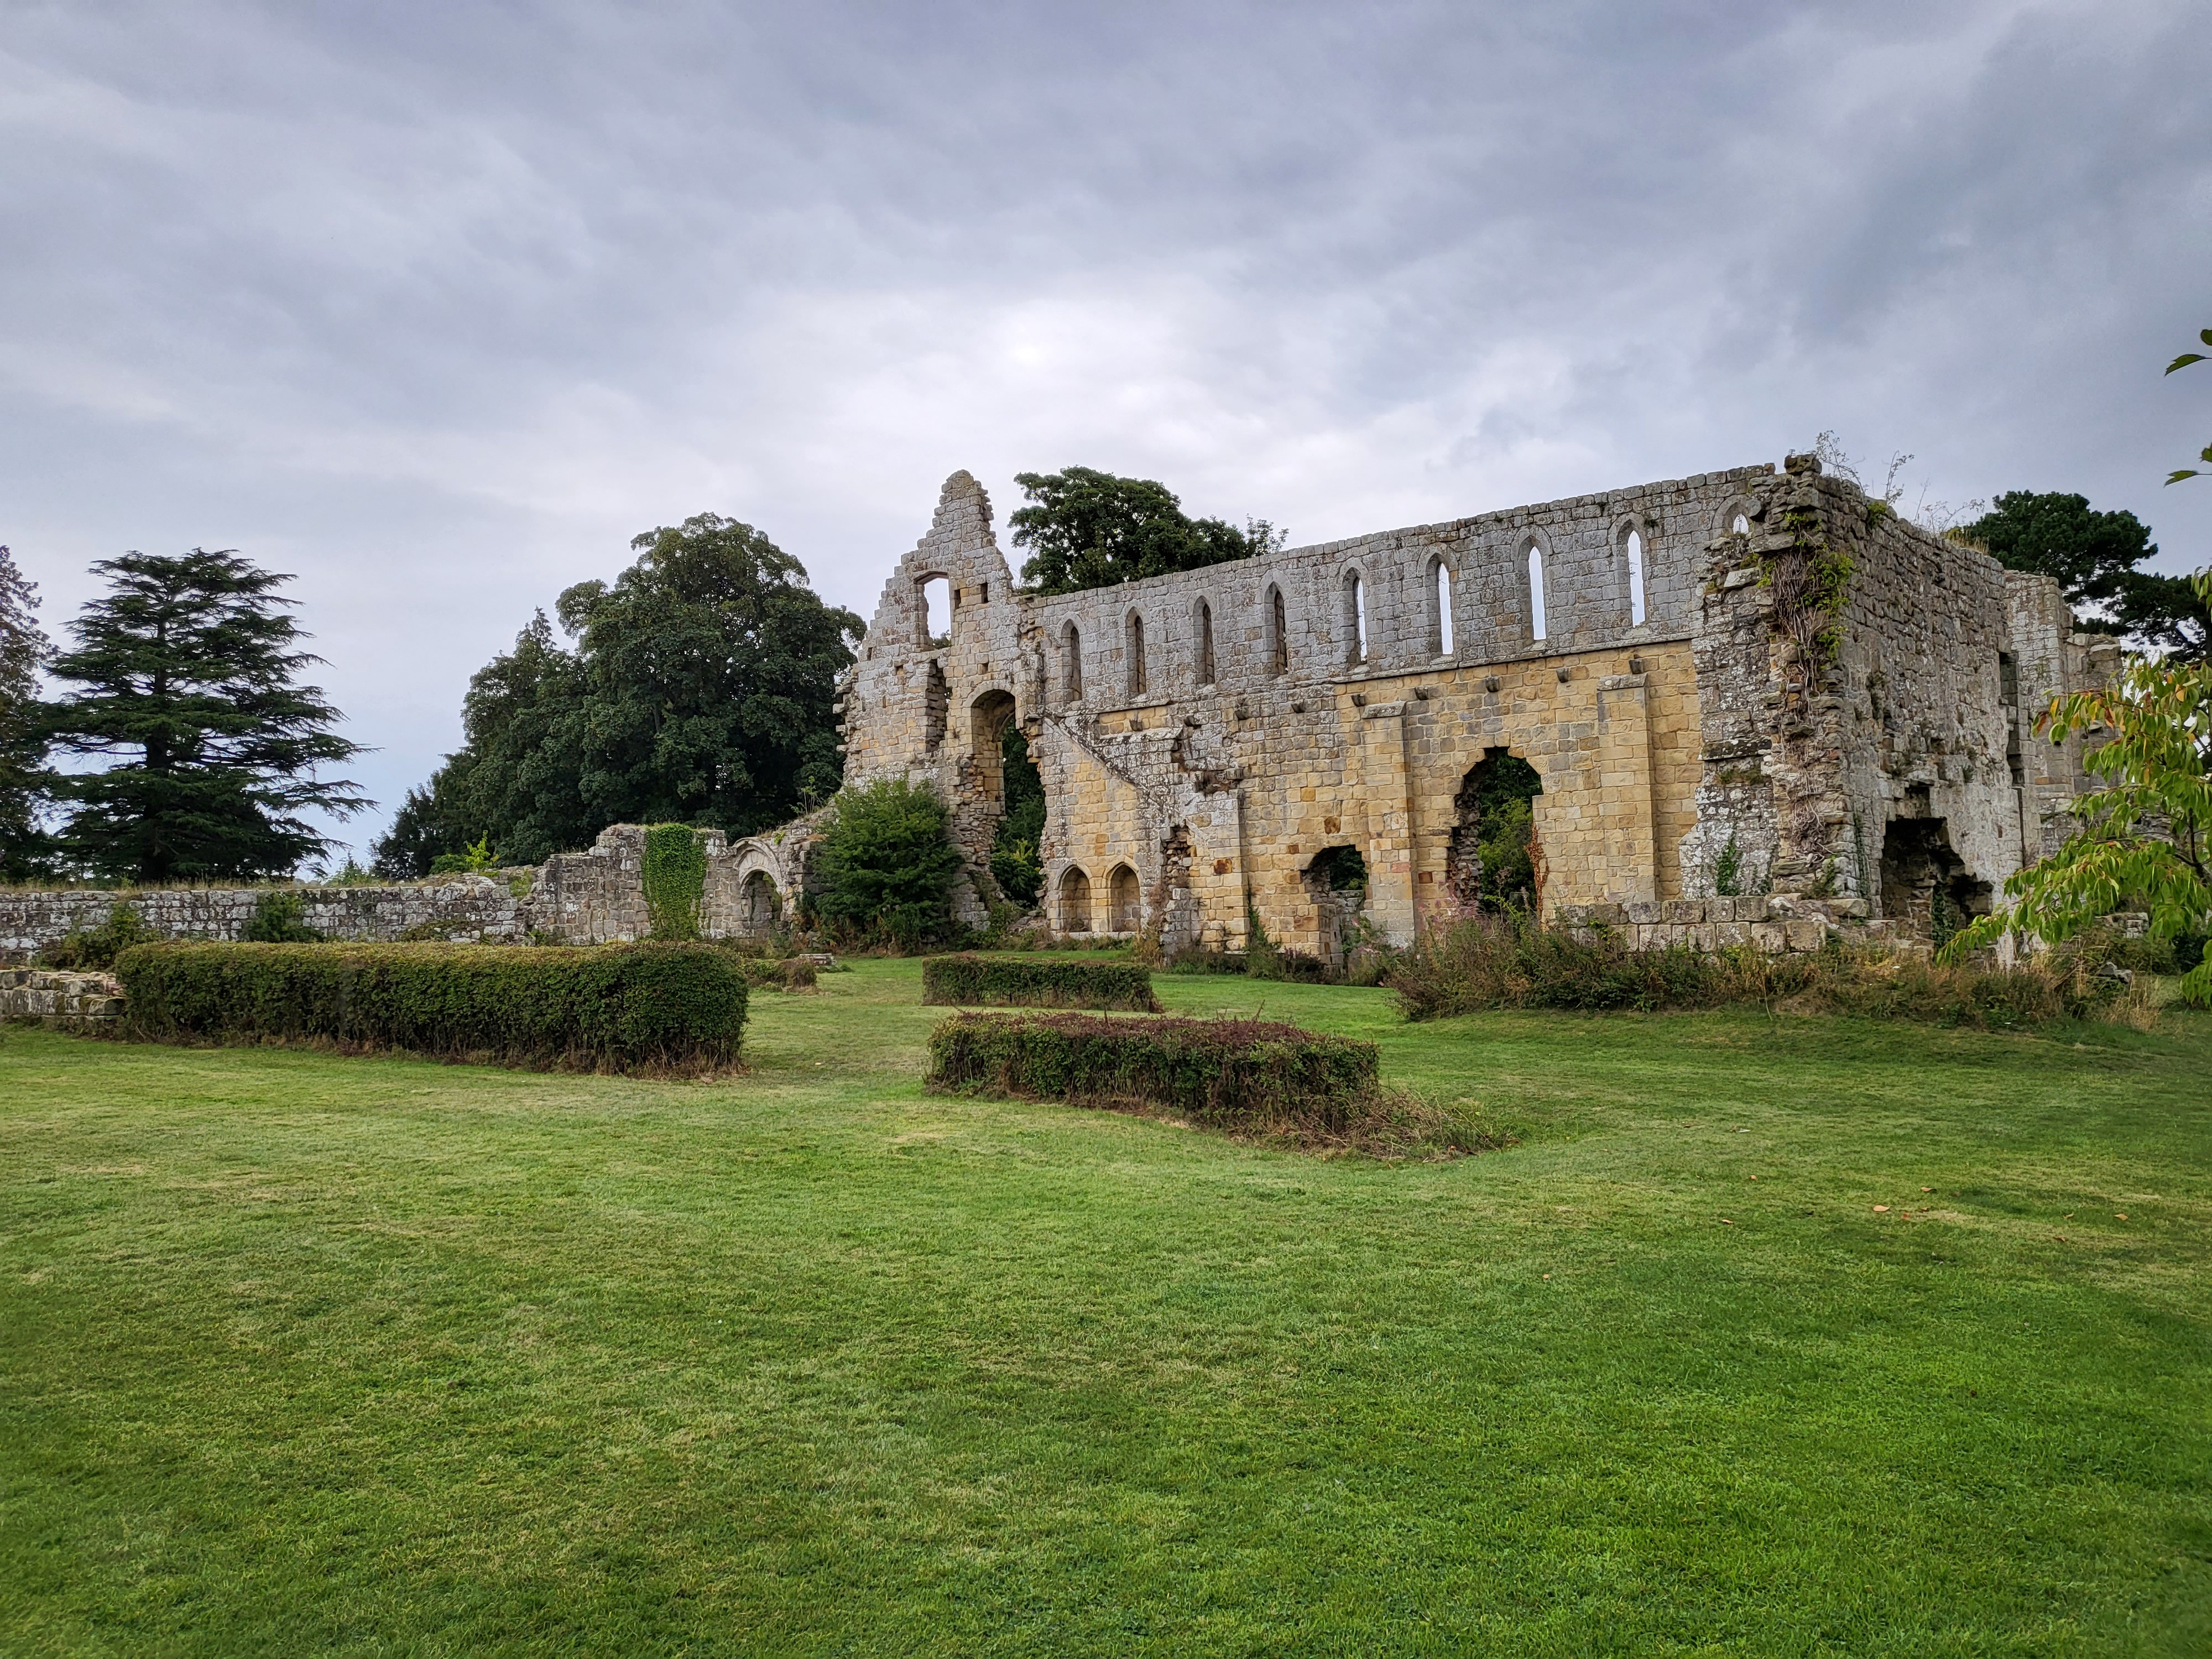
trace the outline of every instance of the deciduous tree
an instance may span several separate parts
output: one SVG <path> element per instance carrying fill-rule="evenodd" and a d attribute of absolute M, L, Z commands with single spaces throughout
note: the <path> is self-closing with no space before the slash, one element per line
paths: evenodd
<path fill-rule="evenodd" d="M 1249 522 L 1243 532 L 1218 519 L 1192 520 L 1182 511 L 1178 498 L 1158 482 L 1123 477 L 1087 467 L 1072 466 L 1054 473 L 1020 472 L 1015 478 L 1032 503 L 1011 514 L 1015 544 L 1030 550 L 1022 577 L 1043 594 L 1057 594 L 1113 585 L 1120 581 L 1196 568 L 1269 550 L 1280 544 L 1280 534 L 1265 521 Z"/>

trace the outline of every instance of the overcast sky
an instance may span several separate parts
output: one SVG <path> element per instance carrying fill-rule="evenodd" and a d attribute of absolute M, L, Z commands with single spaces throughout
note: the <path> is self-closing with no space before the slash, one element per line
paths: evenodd
<path fill-rule="evenodd" d="M 757 525 L 864 616 L 956 467 L 984 481 L 1003 532 L 1017 471 L 1080 463 L 1165 481 L 1195 514 L 1272 518 L 1298 544 L 1766 459 L 1832 429 L 1873 468 L 1908 450 L 1904 505 L 2062 488 L 2150 521 L 2169 570 L 2206 562 L 2212 483 L 2160 487 L 2212 436 L 2212 367 L 2160 377 L 2212 317 L 2212 52 L 2202 3 L 1475 4 L 732 5 L 529 3 L 0 3 L 0 526 L 60 634 L 102 556 L 225 546 L 289 572 L 379 809 L 340 832 L 361 848 L 458 738 L 465 680 L 567 583 L 622 568 L 633 534 L 709 509 Z"/>

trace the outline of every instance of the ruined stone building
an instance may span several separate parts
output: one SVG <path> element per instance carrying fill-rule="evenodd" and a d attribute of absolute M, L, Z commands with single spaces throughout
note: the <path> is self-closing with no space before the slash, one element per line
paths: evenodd
<path fill-rule="evenodd" d="M 1946 917 L 1985 909 L 2004 878 L 2063 838 L 2065 807 L 2083 785 L 2081 738 L 2054 746 L 2033 732 L 2052 694 L 2106 681 L 2119 665 L 2116 641 L 2077 631 L 2056 585 L 1909 525 L 1803 456 L 1753 466 L 1297 549 L 1060 598 L 1023 593 L 995 540 L 986 494 L 965 471 L 947 479 L 930 530 L 892 572 L 841 696 L 848 786 L 891 775 L 926 783 L 949 802 L 970 870 L 956 898 L 970 923 L 988 917 L 988 854 L 1005 802 L 1001 737 L 1019 721 L 1046 792 L 1043 914 L 1055 933 L 1157 936 L 1165 948 L 1243 948 L 1251 917 L 1284 946 L 1334 962 L 1363 930 L 1398 944 L 1490 892 L 1478 842 L 1487 769 L 1508 768 L 1534 793 L 1527 863 L 1546 920 L 1613 924 L 1638 942 L 1808 947 L 1834 927 L 1924 935 Z M 535 869 L 398 888 L 307 890 L 308 922 L 337 939 L 624 939 L 646 932 L 641 828 L 623 824 Z M 807 881 L 820 814 L 758 837 L 707 837 L 706 933 L 759 932 L 789 915 Z M 21 960 L 70 928 L 96 925 L 113 895 L 15 892 L 0 896 L 0 958 Z M 145 893 L 131 901 L 160 933 L 238 938 L 258 896 L 248 891 Z M 934 583 L 946 603 L 947 632 L 932 635 L 927 599 Z"/>
<path fill-rule="evenodd" d="M 1055 932 L 1157 935 L 1165 947 L 1243 948 L 1252 917 L 1281 945 L 1334 959 L 1355 920 L 1394 943 L 1474 902 L 1482 886 L 1472 807 L 1483 766 L 1514 756 L 1534 769 L 1533 857 L 1543 912 L 1722 944 L 1784 922 L 1924 932 L 1942 913 L 1984 910 L 2004 878 L 2063 836 L 2059 817 L 2081 782 L 2080 740 L 2055 747 L 2033 731 L 2051 694 L 2105 679 L 2118 665 L 2115 641 L 2078 632 L 2056 586 L 1911 525 L 1804 456 L 1762 465 L 1360 537 L 1057 598 L 1022 592 L 995 538 L 986 492 L 963 471 L 946 480 L 930 531 L 891 573 L 842 695 L 848 786 L 891 774 L 932 785 L 950 804 L 973 874 L 960 899 L 971 921 L 984 915 L 991 836 L 1002 808 L 1001 734 L 1018 720 L 1045 785 L 1044 910 Z M 930 633 L 930 585 L 943 584 L 949 631 Z M 804 878 L 787 850 L 777 876 L 787 900 Z"/>

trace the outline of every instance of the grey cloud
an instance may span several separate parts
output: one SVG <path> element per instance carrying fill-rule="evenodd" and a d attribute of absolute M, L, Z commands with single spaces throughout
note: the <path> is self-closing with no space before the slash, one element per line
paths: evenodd
<path fill-rule="evenodd" d="M 2014 486 L 2076 488 L 2152 520 L 2174 565 L 2202 560 L 2212 499 L 2155 485 L 2212 433 L 2212 392 L 2156 373 L 2206 322 L 2207 42 L 2183 4 L 1711 6 L 429 6 L 313 9 L 181 3 L 13 9 L 0 23 L 1 530 L 64 615 L 84 592 L 83 563 L 125 546 L 235 545 L 303 577 L 299 590 L 387 805 L 452 743 L 465 678 L 565 582 L 618 568 L 631 533 L 708 507 L 756 521 L 805 561 L 826 593 L 865 610 L 954 466 L 974 468 L 1008 506 L 1013 471 L 1080 460 L 1165 477 L 1200 511 L 1266 514 L 1313 538 L 1766 457 L 1832 426 L 1861 452 L 1916 451 L 1911 481 L 1954 500 Z"/>

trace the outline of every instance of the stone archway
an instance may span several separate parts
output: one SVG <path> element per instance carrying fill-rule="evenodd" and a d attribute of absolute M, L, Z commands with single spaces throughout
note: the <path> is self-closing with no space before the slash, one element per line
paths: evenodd
<path fill-rule="evenodd" d="M 758 934 L 775 931 L 781 921 L 781 907 L 775 881 L 766 870 L 756 869 L 744 878 L 740 889 L 739 916 L 741 927 L 748 934 Z"/>
<path fill-rule="evenodd" d="M 1109 875 L 1109 922 L 1106 931 L 1115 933 L 1135 933 L 1141 931 L 1143 925 L 1141 885 L 1134 870 L 1126 862 L 1115 866 Z"/>
<path fill-rule="evenodd" d="M 1091 884 L 1086 873 L 1079 867 L 1070 866 L 1062 874 L 1059 881 L 1058 930 L 1064 933 L 1087 933 L 1092 930 L 1092 902 Z"/>
<path fill-rule="evenodd" d="M 1540 778 L 1528 761 L 1504 748 L 1489 749 L 1464 777 L 1455 799 L 1455 820 L 1447 854 L 1447 889 L 1462 909 L 1521 907 L 1534 910 L 1540 899 L 1540 857 L 1534 841 L 1534 800 L 1543 793 Z"/>

